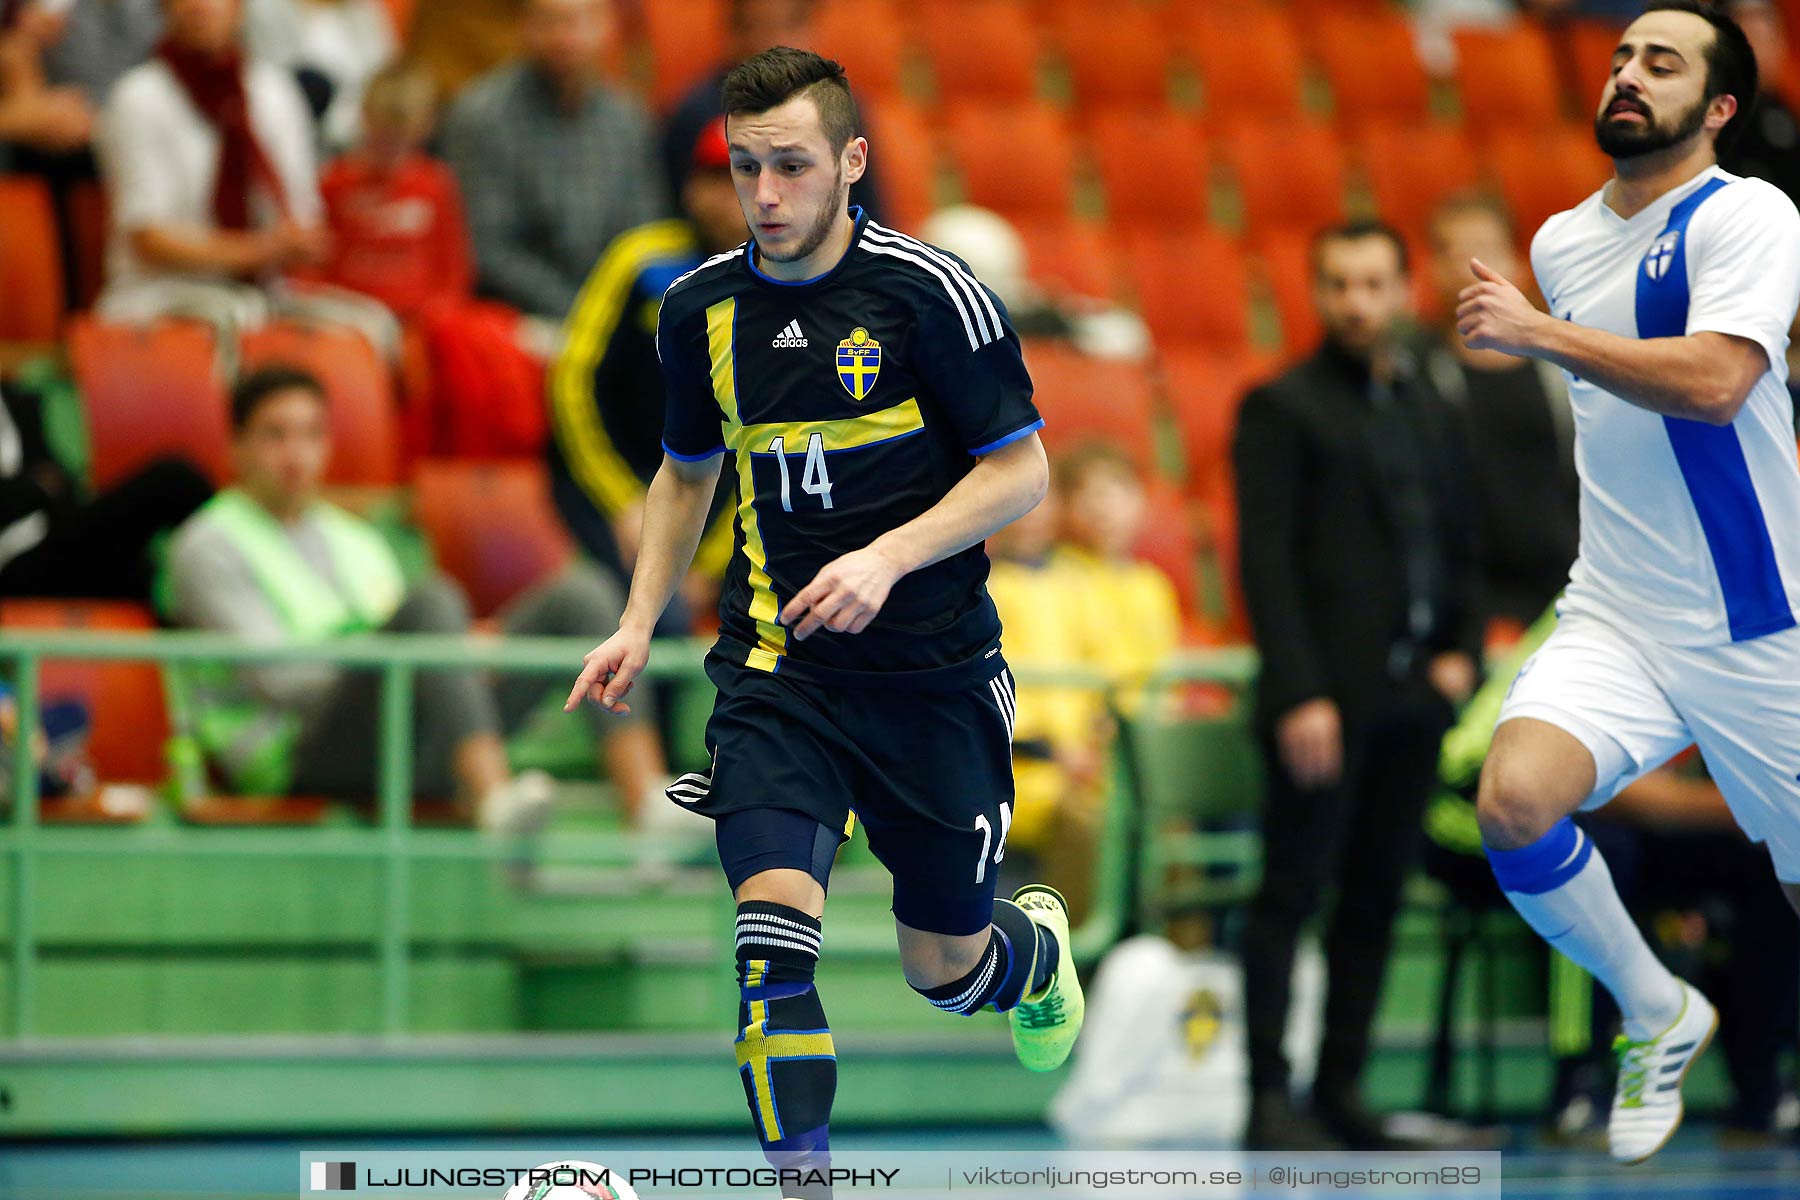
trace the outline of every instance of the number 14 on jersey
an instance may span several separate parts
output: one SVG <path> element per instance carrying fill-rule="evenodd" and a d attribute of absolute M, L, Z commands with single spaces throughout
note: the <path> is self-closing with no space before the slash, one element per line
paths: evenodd
<path fill-rule="evenodd" d="M 820 496 L 823 509 L 832 509 L 831 482 L 827 468 L 822 434 L 814 431 L 808 440 L 801 484 L 803 491 L 810 495 Z M 787 453 L 784 437 L 775 436 L 768 447 L 768 453 L 774 455 L 780 472 L 782 510 L 788 512 L 794 511 L 792 503 L 790 473 L 786 459 Z"/>

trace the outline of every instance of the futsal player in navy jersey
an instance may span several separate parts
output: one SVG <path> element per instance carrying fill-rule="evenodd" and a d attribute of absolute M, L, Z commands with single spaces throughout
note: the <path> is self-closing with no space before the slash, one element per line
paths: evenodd
<path fill-rule="evenodd" d="M 766 1156 L 799 1172 L 783 1193 L 808 1199 L 830 1193 L 803 1173 L 829 1162 L 827 1125 L 836 1082 L 835 1048 L 814 982 L 830 864 L 857 818 L 893 879 L 893 907 L 905 980 L 947 1012 L 1008 1011 L 1018 1056 L 1029 1069 L 1052 1070 L 1068 1057 L 1084 1014 L 1062 897 L 1038 884 L 996 900 L 995 879 L 1011 819 L 1014 682 L 1000 651 L 1000 622 L 985 589 L 984 539 L 1037 505 L 1047 489 L 1047 465 L 1020 345 L 1000 302 L 957 257 L 872 222 L 847 199 L 870 153 L 843 69 L 813 53 L 778 47 L 743 62 L 723 85 L 731 170 L 752 240 L 677 279 L 663 298 L 657 344 L 666 383 L 665 458 L 650 488 L 630 600 L 618 632 L 590 653 L 569 697 L 621 713 L 649 655 L 651 630 L 695 553 L 725 450 L 733 451 L 738 489 L 734 555 L 722 590 L 720 635 L 705 664 L 718 696 L 706 734 L 713 765 L 670 786 L 669 798 L 715 819 L 719 856 L 737 901 L 738 1069 Z"/>

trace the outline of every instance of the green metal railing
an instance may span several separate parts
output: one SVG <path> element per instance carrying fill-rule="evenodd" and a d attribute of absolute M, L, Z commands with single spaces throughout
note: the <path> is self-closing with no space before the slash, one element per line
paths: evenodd
<path fill-rule="evenodd" d="M 299 856 L 373 858 L 381 863 L 381 914 L 378 949 L 381 1031 L 396 1035 L 407 1028 L 412 858 L 422 855 L 497 859 L 516 858 L 517 847 L 500 840 L 472 838 L 424 848 L 411 838 L 411 739 L 414 678 L 420 669 L 477 668 L 557 677 L 571 683 L 593 641 L 557 638 L 370 633 L 317 644 L 261 642 L 203 632 L 110 633 L 15 631 L 0 632 L 0 664 L 8 664 L 20 714 L 15 745 L 30 746 L 39 729 L 40 667 L 46 660 L 133 661 L 170 665 L 225 662 L 252 665 L 323 662 L 381 671 L 377 821 L 370 830 L 318 830 L 283 844 L 283 852 Z M 82 853 L 94 847 L 94 840 L 76 838 L 48 848 L 40 836 L 38 776 L 22 753 L 14 772 L 11 823 L 0 831 L 0 848 L 10 850 L 13 868 L 9 980 L 13 1038 L 32 1034 L 36 954 L 34 909 L 37 859 L 44 852 Z M 1088 961 L 1116 939 L 1125 925 L 1133 882 L 1129 862 L 1135 808 L 1127 794 L 1108 804 L 1093 914 L 1076 933 L 1076 956 Z M 1150 682 L 1153 688 L 1198 681 L 1242 687 L 1254 672 L 1254 656 L 1246 651 L 1212 651 L 1176 658 Z M 706 640 L 658 642 L 643 677 L 647 682 L 701 679 Z M 1018 671 L 1022 683 L 1108 688 L 1102 673 L 1073 665 L 1061 671 Z M 640 843 L 596 839 L 585 846 L 595 860 L 627 865 Z M 154 851 L 244 853 L 245 846 L 176 839 L 146 847 Z"/>

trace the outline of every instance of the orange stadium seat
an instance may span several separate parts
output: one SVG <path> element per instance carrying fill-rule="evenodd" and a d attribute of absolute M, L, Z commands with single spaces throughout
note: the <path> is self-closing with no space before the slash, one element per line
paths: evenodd
<path fill-rule="evenodd" d="M 65 303 L 57 224 L 51 194 L 42 179 L 20 175 L 0 176 L 0 341 L 53 342 L 56 338 Z"/>
<path fill-rule="evenodd" d="M 1197 6 L 1182 10 L 1188 13 L 1185 41 L 1199 69 L 1208 114 L 1215 119 L 1237 115 L 1268 119 L 1297 119 L 1302 113 L 1307 67 L 1303 44 L 1288 12 L 1272 6 L 1258 5 L 1232 8 Z"/>
<path fill-rule="evenodd" d="M 1020 219 L 1014 224 L 1026 247 L 1028 278 L 1051 293 L 1072 294 L 1100 299 L 1112 299 L 1117 291 L 1117 268 L 1114 243 L 1102 225 L 1066 218 Z"/>
<path fill-rule="evenodd" d="M 1429 114 L 1430 82 L 1417 56 L 1411 26 L 1398 9 L 1339 11 L 1321 13 L 1311 27 L 1313 48 L 1329 81 L 1338 121 L 1358 124 L 1371 119 L 1422 119 Z"/>
<path fill-rule="evenodd" d="M 720 63 L 724 54 L 725 0 L 656 0 L 641 6 L 644 33 L 650 49 L 654 78 L 651 93 L 654 104 L 663 110 L 673 106 L 694 83 Z"/>
<path fill-rule="evenodd" d="M 938 157 L 931 128 L 918 111 L 898 95 L 869 106 L 866 114 L 871 159 L 881 162 L 881 180 L 888 211 L 881 214 L 883 223 L 903 230 L 914 231 L 937 206 Z"/>
<path fill-rule="evenodd" d="M 170 321 L 142 327 L 103 324 L 85 316 L 69 323 L 67 345 L 73 376 L 83 396 L 90 436 L 92 484 L 103 490 L 150 461 L 173 454 L 186 457 L 218 484 L 229 478 L 229 423 L 225 385 L 219 371 L 211 330 L 197 323 Z"/>
<path fill-rule="evenodd" d="M 1034 385 L 1034 401 L 1046 422 L 1041 435 L 1052 456 L 1088 441 L 1101 440 L 1115 443 L 1146 470 L 1154 463 L 1153 395 L 1149 375 L 1141 365 L 1086 356 L 1061 343 L 1036 339 L 1025 342 L 1025 360 Z"/>
<path fill-rule="evenodd" d="M 378 352 L 360 335 L 344 328 L 321 329 L 280 324 L 244 335 L 240 349 L 245 370 L 280 362 L 313 372 L 324 385 L 329 398 L 332 453 L 326 479 L 330 484 L 389 485 L 399 482 L 399 415 L 390 375 Z"/>
<path fill-rule="evenodd" d="M 164 746 L 170 732 L 166 698 L 159 669 L 151 663 L 72 660 L 54 660 L 43 663 L 39 692 L 41 699 L 78 699 L 86 705 L 90 722 L 89 756 L 102 783 L 158 783 L 165 777 Z M 150 612 L 139 604 L 84 600 L 15 600 L 0 601 L 0 626 L 8 629 L 146 631 L 156 627 Z"/>
<path fill-rule="evenodd" d="M 1222 155 L 1232 170 L 1242 203 L 1246 230 L 1253 238 L 1269 230 L 1294 229 L 1309 233 L 1343 218 L 1348 179 L 1347 157 L 1337 131 L 1322 122 L 1241 122 L 1231 127 L 1220 141 Z"/>
<path fill-rule="evenodd" d="M 1599 99 L 1609 75 L 1611 58 L 1619 43 L 1625 26 L 1617 22 L 1597 19 L 1576 19 L 1564 24 L 1559 42 L 1561 72 L 1565 91 L 1573 111 L 1591 120 L 1599 105 Z"/>
<path fill-rule="evenodd" d="M 1549 131 L 1500 131 L 1486 146 L 1486 159 L 1514 220 L 1522 247 L 1526 244 L 1549 216 L 1574 206 L 1607 181 L 1612 171 L 1610 160 L 1598 149 L 1589 125 L 1570 123 Z"/>
<path fill-rule="evenodd" d="M 414 14 L 420 0 L 383 0 L 396 40 L 403 45 L 412 26 Z"/>
<path fill-rule="evenodd" d="M 440 459 L 420 461 L 415 474 L 415 517 L 432 541 L 439 565 L 465 587 L 476 617 L 490 617 L 518 594 L 561 568 L 573 557 L 573 545 L 551 504 L 545 467 L 535 461 L 485 462 Z"/>
<path fill-rule="evenodd" d="M 1144 527 L 1133 549 L 1133 557 L 1152 564 L 1164 573 L 1175 587 L 1184 624 L 1194 623 L 1199 613 L 1199 542 L 1187 508 L 1178 490 L 1161 478 L 1151 476 L 1145 480 L 1147 501 Z"/>
<path fill-rule="evenodd" d="M 1168 102 L 1170 71 L 1175 44 L 1159 12 L 1129 3 L 1067 11 L 1059 23 L 1059 45 L 1071 77 L 1076 103 L 1084 107 L 1101 104 L 1163 105 Z"/>
<path fill-rule="evenodd" d="M 1478 134 L 1499 129 L 1542 129 L 1555 126 L 1564 118 L 1563 99 L 1552 42 L 1541 26 L 1522 22 L 1503 28 L 1476 28 L 1460 30 L 1454 35 L 1458 60 L 1457 75 L 1465 124 Z"/>
<path fill-rule="evenodd" d="M 1362 164 L 1368 178 L 1380 216 L 1415 239 L 1423 232 L 1434 208 L 1453 193 L 1474 187 L 1481 176 L 1476 156 L 1463 130 L 1455 125 L 1437 124 L 1376 123 L 1363 130 L 1358 141 Z"/>
<path fill-rule="evenodd" d="M 1241 248 L 1214 229 L 1197 228 L 1163 233 L 1137 232 L 1125 238 L 1128 274 L 1142 314 L 1159 341 L 1166 344 L 1200 344 L 1224 350 L 1242 349 L 1249 341 L 1249 297 L 1248 272 Z"/>
<path fill-rule="evenodd" d="M 885 103 L 891 98 L 898 98 L 902 91 L 902 73 L 910 39 L 897 4 L 890 0 L 833 0 L 817 7 L 814 47 L 820 54 L 841 62 L 858 97 L 868 97 Z"/>
<path fill-rule="evenodd" d="M 1059 115 L 1040 103 L 964 106 L 951 110 L 947 125 L 952 153 L 962 177 L 964 199 L 1010 216 L 1067 216 L 1072 210 L 1075 158 L 1072 140 Z"/>
<path fill-rule="evenodd" d="M 938 0 L 918 6 L 918 26 L 922 47 L 931 66 L 939 102 L 996 101 L 1023 102 L 1036 97 L 1041 46 L 1036 24 L 1028 8 L 1018 0 Z"/>
<path fill-rule="evenodd" d="M 1192 225 L 1206 221 L 1211 179 L 1210 159 L 1199 124 L 1171 110 L 1162 108 L 1147 110 L 1106 110 L 1095 115 L 1089 123 L 1093 151 L 1105 195 L 1109 221 L 1114 227 Z"/>
<path fill-rule="evenodd" d="M 1291 357 L 1307 353 L 1317 346 L 1323 330 L 1316 312 L 1311 254 L 1312 234 L 1297 231 L 1277 231 L 1256 242 L 1255 250 L 1261 265 L 1261 274 L 1281 321 L 1285 353 Z"/>
<path fill-rule="evenodd" d="M 1189 495 L 1199 495 L 1228 475 L 1230 445 L 1239 406 L 1247 390 L 1275 374 L 1276 365 L 1268 356 L 1248 351 L 1222 353 L 1206 349 L 1172 347 L 1161 356 L 1169 405 L 1181 443 Z"/>

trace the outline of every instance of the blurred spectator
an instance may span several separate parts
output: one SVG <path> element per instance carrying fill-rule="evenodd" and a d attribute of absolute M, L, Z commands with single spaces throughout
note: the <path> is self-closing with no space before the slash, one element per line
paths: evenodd
<path fill-rule="evenodd" d="M 816 5 L 830 0 L 727 0 L 726 58 L 688 90 L 665 121 L 661 142 L 662 165 L 671 191 L 678 189 L 696 141 L 711 122 L 721 116 L 721 88 L 725 76 L 733 66 L 776 45 L 815 50 L 814 19 Z M 874 218 L 882 218 L 880 170 L 876 155 L 871 154 L 862 178 L 850 187 L 850 203 L 864 207 Z M 859 97 L 858 104 L 867 118 L 867 101 Z"/>
<path fill-rule="evenodd" d="M 165 0 L 167 33 L 154 59 L 128 72 L 111 93 L 98 144 L 111 207 L 108 283 L 96 309 L 106 319 L 137 323 L 168 315 L 193 316 L 229 331 L 259 325 L 277 312 L 354 326 L 391 357 L 398 343 L 391 316 L 375 302 L 343 293 L 298 292 L 285 285 L 284 272 L 318 263 L 328 251 L 315 172 L 312 123 L 294 78 L 279 68 L 247 59 L 240 48 L 241 8 L 238 0 Z"/>
<path fill-rule="evenodd" d="M 1531 623 L 1566 584 L 1579 541 L 1579 487 L 1574 458 L 1574 421 L 1561 371 L 1547 362 L 1467 347 L 1447 319 L 1442 336 L 1427 350 L 1426 371 L 1437 394 L 1462 410 L 1468 427 L 1478 517 L 1484 612 L 1488 618 L 1501 617 L 1521 628 Z M 1514 231 L 1504 209 L 1483 197 L 1455 198 L 1434 214 L 1430 227 L 1431 271 L 1446 318 L 1455 311 L 1457 294 L 1472 280 L 1469 264 L 1476 257 L 1511 279 L 1529 273 L 1518 257 Z"/>
<path fill-rule="evenodd" d="M 43 74 L 51 85 L 78 87 L 97 111 L 105 105 L 116 82 L 129 70 L 150 59 L 163 33 L 165 0 L 26 0 L 23 9 L 50 19 L 52 36 L 39 39 Z M 250 58 L 283 66 L 291 63 L 300 31 L 294 0 L 244 0 L 244 41 Z"/>
<path fill-rule="evenodd" d="M 320 499 L 320 483 L 329 451 L 326 398 L 318 381 L 303 372 L 271 366 L 242 379 L 231 397 L 237 481 L 181 528 L 173 542 L 160 595 L 177 624 L 266 639 L 317 640 L 363 631 L 462 633 L 470 626 L 468 603 L 457 586 L 436 575 L 407 587 L 394 554 L 374 527 Z M 196 671 L 189 678 L 194 733 L 232 789 L 254 795 L 292 792 L 366 801 L 377 789 L 379 676 L 319 662 Z M 491 684 L 474 670 L 421 671 L 415 684 L 414 782 L 419 795 L 455 798 L 462 810 L 490 828 L 528 826 L 550 801 L 549 780 L 537 772 L 511 776 L 501 736 L 525 719 L 546 693 L 542 677 L 506 676 Z M 575 568 L 519 597 L 499 619 L 506 633 L 571 636 L 616 624 L 623 600 L 617 588 L 596 573 Z M 653 726 L 638 713 L 622 723 L 595 710 L 587 715 L 614 780 L 632 811 L 658 796 L 665 772 Z"/>
<path fill-rule="evenodd" d="M 315 73 L 329 86 L 329 100 L 320 119 L 321 140 L 329 150 L 339 151 L 356 143 L 361 133 L 364 91 L 375 74 L 391 61 L 399 47 L 388 9 L 382 0 L 295 0 L 299 38 L 295 50 L 295 63 L 303 70 Z"/>
<path fill-rule="evenodd" d="M 79 88 L 55 83 L 44 69 L 43 55 L 64 34 L 65 16 L 39 3 L 30 3 L 10 15 L 0 6 L 7 20 L 0 24 L 0 142 L 44 155 L 65 155 L 84 149 L 92 135 L 94 111 L 88 97 Z M 0 169 L 11 165 L 0 157 Z"/>
<path fill-rule="evenodd" d="M 1518 6 L 1511 0 L 1414 0 L 1411 9 L 1419 58 L 1430 73 L 1441 78 L 1454 74 L 1457 63 L 1454 35 L 1457 30 L 1470 27 L 1501 27 L 1518 20 Z"/>
<path fill-rule="evenodd" d="M 939 209 L 930 216 L 919 231 L 921 239 L 953 253 L 968 263 L 973 273 L 1001 298 L 1020 337 L 1062 339 L 1091 356 L 1137 361 L 1148 357 L 1151 347 L 1148 329 L 1136 314 L 1100 299 L 1045 291 L 1032 281 L 1025 242 L 1006 217 L 979 206 L 963 204 Z"/>
<path fill-rule="evenodd" d="M 1627 908 L 1643 917 L 1675 907 L 1698 914 L 1710 940 L 1725 962 L 1708 994 L 1718 997 L 1723 1015 L 1720 1036 L 1735 1098 L 1724 1131 L 1730 1141 L 1767 1139 L 1777 1132 L 1779 1106 L 1787 1090 L 1780 1064 L 1782 1052 L 1793 1047 L 1800 1016 L 1800 923 L 1783 899 L 1765 848 L 1745 839 L 1711 780 L 1670 765 L 1633 783 L 1601 809 L 1577 819 L 1607 859 Z M 1508 906 L 1486 863 L 1473 802 L 1502 701 L 1517 674 L 1555 628 L 1556 614 L 1547 608 L 1498 664 L 1443 741 L 1439 791 L 1427 811 L 1427 870 L 1446 885 L 1459 903 L 1474 910 L 1505 910 Z M 1553 1135 L 1563 1140 L 1602 1139 L 1614 1081 L 1610 1049 L 1619 1014 L 1608 993 L 1571 962 L 1552 954 L 1551 1048 L 1559 1063 L 1549 1119 Z M 1656 935 L 1672 930 L 1666 924 L 1645 932 L 1669 954 L 1691 949 Z M 1721 957 L 1715 953 L 1681 973 L 1697 979 Z M 1675 922 L 1672 932 L 1686 932 L 1693 920 Z"/>
<path fill-rule="evenodd" d="M 182 523 L 212 495 L 213 488 L 195 467 L 183 460 L 169 459 L 146 467 L 98 497 L 87 497 L 73 467 L 56 453 L 54 430 L 43 395 L 16 387 L 0 394 L 0 596 L 99 597 L 148 601 L 152 576 L 151 547 L 160 536 Z"/>
<path fill-rule="evenodd" d="M 663 462 L 662 431 L 664 388 L 656 342 L 656 317 L 667 286 L 707 258 L 742 244 L 749 236 L 731 179 L 722 118 L 695 144 L 693 160 L 679 195 L 684 218 L 648 223 L 621 234 L 596 263 L 568 320 L 562 352 L 551 370 L 549 392 L 552 434 L 548 447 L 553 496 L 566 525 L 594 561 L 625 583 L 634 567 L 646 489 Z M 718 584 L 730 555 L 736 493 L 735 474 L 722 471 L 713 519 L 685 585 L 664 612 L 657 628 L 661 636 L 685 636 L 692 631 L 693 616 L 716 605 Z"/>
<path fill-rule="evenodd" d="M 92 138 L 95 116 L 108 101 L 114 84 L 129 70 L 150 58 L 163 31 L 163 0 L 20 0 L 0 8 L 9 18 L 0 24 L 0 141 L 30 151 L 17 168 L 60 173 L 55 159 L 86 148 Z M 245 36 L 252 58 L 285 64 L 297 30 L 290 0 L 246 0 Z M 92 175 L 91 164 L 79 168 L 81 174 Z"/>
<path fill-rule="evenodd" d="M 611 0 L 530 0 L 520 32 L 525 59 L 501 67 L 471 84 L 452 106 L 444 125 L 444 154 L 457 176 L 467 203 L 480 291 L 537 318 L 560 322 L 570 310 L 588 269 L 619 233 L 664 214 L 663 188 L 655 163 L 649 119 L 636 101 L 601 83 L 598 60 L 613 31 Z"/>
<path fill-rule="evenodd" d="M 1364 1107 L 1358 1092 L 1403 882 L 1415 858 L 1422 811 L 1435 775 L 1438 741 L 1474 685 L 1481 642 L 1464 445 L 1454 415 L 1411 366 L 1397 330 L 1407 312 L 1411 290 L 1404 240 L 1387 225 L 1363 221 L 1323 231 L 1313 246 L 1315 301 L 1327 336 L 1317 354 L 1245 397 L 1233 444 L 1244 596 L 1261 661 L 1256 720 L 1267 766 L 1263 884 L 1250 909 L 1243 947 L 1253 1094 L 1245 1143 L 1256 1149 L 1394 1148 L 1399 1144 Z M 1326 1028 L 1308 1114 L 1293 1104 L 1283 1045 L 1296 940 L 1331 886 L 1338 897 L 1324 937 L 1329 969 Z"/>
<path fill-rule="evenodd" d="M 455 97 L 468 82 L 514 57 L 519 52 L 521 20 L 530 0 L 433 0 L 415 5 L 410 29 L 404 38 L 408 58 L 431 75 L 441 97 Z"/>
<path fill-rule="evenodd" d="M 1178 647 L 1180 617 L 1174 586 L 1158 568 L 1132 557 L 1148 516 L 1146 489 L 1130 458 L 1110 444 L 1090 443 L 1058 456 L 1049 497 L 1034 511 L 994 536 L 989 545 L 994 558 L 988 586 L 1007 628 L 1007 655 L 1014 667 L 1055 669 L 1077 663 L 1103 671 L 1127 712 L 1143 706 L 1139 687 Z M 1091 905 L 1102 811 L 1105 753 L 1113 733 L 1104 695 L 1083 687 L 1029 684 L 1018 687 L 1014 742 L 1016 797 L 1004 879 L 1047 878 L 1063 891 L 1077 923 Z"/>
<path fill-rule="evenodd" d="M 436 100 L 430 78 L 416 68 L 397 64 L 381 70 L 370 81 L 363 98 L 363 128 L 361 144 L 329 165 L 320 186 L 330 238 L 329 252 L 317 272 L 319 279 L 375 298 L 404 320 L 414 319 L 433 303 L 467 301 L 473 293 L 473 271 L 463 210 L 455 179 L 447 167 L 421 150 L 434 125 Z"/>
<path fill-rule="evenodd" d="M 1787 78 L 1789 65 L 1787 33 L 1781 10 L 1768 0 L 1733 0 L 1726 7 L 1750 39 L 1756 59 L 1761 90 L 1754 111 L 1736 141 L 1722 157 L 1722 165 L 1735 174 L 1764 178 L 1775 185 L 1800 204 L 1800 120 L 1789 100 L 1789 90 L 1796 82 Z"/>
<path fill-rule="evenodd" d="M 1119 687 L 1137 688 L 1177 649 L 1180 633 L 1180 609 L 1174 585 L 1159 568 L 1135 558 L 1134 552 L 1149 520 L 1148 493 L 1139 471 L 1125 451 L 1106 443 L 1090 443 L 1058 456 L 1056 472 L 1062 503 L 1062 533 L 1056 552 L 1057 564 L 1074 596 L 1079 621 L 1088 636 L 1080 660 L 1103 669 Z M 1121 699 L 1128 709 L 1135 703 L 1130 693 Z"/>

